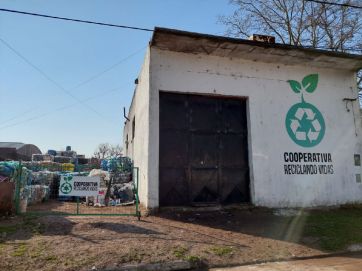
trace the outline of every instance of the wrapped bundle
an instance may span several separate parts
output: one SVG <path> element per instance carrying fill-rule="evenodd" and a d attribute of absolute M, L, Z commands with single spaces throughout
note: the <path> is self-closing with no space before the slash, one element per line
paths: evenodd
<path fill-rule="evenodd" d="M 62 171 L 68 171 L 72 172 L 74 171 L 74 167 L 75 167 L 73 164 L 69 163 L 66 163 L 62 164 Z"/>

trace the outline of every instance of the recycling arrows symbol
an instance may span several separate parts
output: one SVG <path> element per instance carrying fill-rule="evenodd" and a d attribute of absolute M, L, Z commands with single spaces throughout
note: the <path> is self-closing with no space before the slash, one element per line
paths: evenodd
<path fill-rule="evenodd" d="M 321 130 L 321 125 L 317 118 L 316 120 L 315 117 L 316 115 L 311 108 L 305 108 L 299 107 L 296 112 L 294 118 L 295 116 L 295 119 L 291 119 L 291 122 L 290 127 L 294 134 L 297 140 L 305 140 L 307 139 L 307 137 L 310 142 L 317 140 L 318 137 Z M 306 119 L 310 121 L 314 129 L 314 131 L 310 128 L 308 132 L 302 131 L 297 131 L 299 127 L 301 127 L 300 121 L 303 119 L 304 115 L 306 115 Z"/>
<path fill-rule="evenodd" d="M 294 142 L 299 145 L 305 147 L 311 147 L 317 145 L 321 141 L 324 136 L 325 132 L 325 125 L 323 117 L 319 110 L 313 105 L 309 103 L 304 102 L 298 103 L 293 105 L 289 110 L 286 117 L 286 127 L 289 135 Z"/>

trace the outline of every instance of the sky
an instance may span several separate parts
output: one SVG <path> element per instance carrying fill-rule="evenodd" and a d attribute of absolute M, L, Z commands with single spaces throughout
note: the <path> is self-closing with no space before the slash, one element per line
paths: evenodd
<path fill-rule="evenodd" d="M 0 12 L 0 57 L 0 141 L 21 142 L 35 144 L 45 153 L 48 149 L 63 150 L 69 145 L 80 154 L 92 155 L 99 143 L 122 144 L 123 119 L 123 106 L 128 110 L 135 86 L 134 81 L 138 76 L 152 32 L 139 31 L 77 23 L 61 21 L 24 15 Z M 153 29 L 157 26 L 210 34 L 222 35 L 226 28 L 217 22 L 218 16 L 230 14 L 232 9 L 227 0 L 54 0 L 0 0 L 0 8 L 18 10 L 37 13 Z M 14 49 L 17 53 L 7 47 L 4 42 Z"/>

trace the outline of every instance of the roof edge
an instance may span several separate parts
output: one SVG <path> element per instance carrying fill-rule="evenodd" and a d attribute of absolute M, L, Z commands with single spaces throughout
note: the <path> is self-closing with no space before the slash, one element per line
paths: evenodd
<path fill-rule="evenodd" d="M 277 43 L 273 44 L 255 41 L 244 39 L 220 36 L 209 34 L 200 33 L 168 28 L 159 27 L 155 27 L 151 40 L 149 44 L 150 47 L 156 46 L 155 40 L 155 36 L 159 34 L 169 34 L 181 36 L 185 36 L 194 38 L 199 39 L 208 39 L 215 42 L 228 42 L 236 44 L 241 44 L 254 46 L 264 48 L 272 48 L 288 50 L 298 50 L 313 54 L 323 54 L 328 56 L 335 57 L 350 59 L 362 60 L 362 54 L 352 54 L 338 51 L 334 51 L 319 49 L 308 47 L 298 46 L 286 44 Z"/>

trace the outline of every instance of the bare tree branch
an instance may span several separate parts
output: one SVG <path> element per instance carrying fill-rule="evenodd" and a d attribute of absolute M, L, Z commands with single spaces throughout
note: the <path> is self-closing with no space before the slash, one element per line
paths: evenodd
<path fill-rule="evenodd" d="M 336 51 L 349 52 L 357 52 L 358 48 L 362 50 L 362 13 L 360 9 L 355 9 L 345 6 L 330 5 L 303 0 L 231 0 L 228 2 L 236 8 L 231 16 L 219 16 L 219 22 L 226 26 L 226 35 L 238 37 L 247 37 L 255 33 L 263 33 L 269 35 L 275 36 L 279 42 L 286 44 L 298 45 L 316 48 L 323 48 Z M 342 4 L 355 5 L 357 0 L 334 0 L 334 2 Z M 362 93 L 362 71 L 358 71 L 357 85 Z"/>

